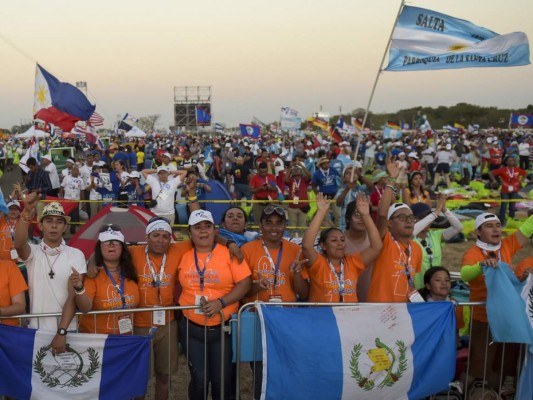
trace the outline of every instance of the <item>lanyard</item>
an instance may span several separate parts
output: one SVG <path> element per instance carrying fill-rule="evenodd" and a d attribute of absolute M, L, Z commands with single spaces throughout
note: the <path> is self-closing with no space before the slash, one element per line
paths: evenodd
<path fill-rule="evenodd" d="M 336 278 L 339 288 L 339 290 L 340 302 L 344 302 L 345 281 L 344 270 L 344 257 L 341 261 L 340 266 L 340 273 L 337 273 L 336 269 L 328 257 L 327 261 L 330 268 Z"/>
<path fill-rule="evenodd" d="M 8 228 L 9 229 L 12 241 L 12 247 L 14 247 L 15 241 L 15 235 L 16 225 L 18 221 L 17 219 L 13 224 L 9 223 L 10 222 L 6 221 Z"/>
<path fill-rule="evenodd" d="M 294 179 L 293 184 L 293 195 L 295 195 L 298 190 L 299 190 L 301 182 L 301 177 L 298 181 L 297 185 L 296 183 L 296 179 Z"/>
<path fill-rule="evenodd" d="M 216 247 L 216 243 L 214 243 L 214 244 L 211 251 L 208 255 L 204 264 L 202 271 L 199 267 L 198 262 L 197 251 L 195 247 L 194 250 L 194 258 L 196 270 L 199 276 L 200 282 L 200 291 L 204 291 L 204 285 L 205 273 L 207 266 L 210 261 L 212 257 L 213 251 Z"/>
<path fill-rule="evenodd" d="M 164 276 L 165 265 L 166 263 L 167 257 L 166 253 L 164 254 L 160 270 L 159 277 L 158 277 L 150 260 L 148 254 L 148 246 L 146 246 L 145 251 L 146 260 L 150 270 L 152 277 L 152 281 L 151 286 L 153 287 L 157 287 L 158 299 L 159 303 L 161 303 L 160 287 Z"/>
<path fill-rule="evenodd" d="M 122 302 L 122 309 L 126 308 L 125 289 L 125 282 L 124 273 L 122 269 L 121 268 L 120 275 L 120 287 L 117 283 L 105 264 L 104 263 L 104 268 L 107 275 L 111 281 L 116 290 L 120 297 Z"/>
<path fill-rule="evenodd" d="M 507 168 L 508 175 L 510 180 L 512 180 L 513 179 L 515 175 L 515 171 L 513 167 L 512 169 Z"/>
<path fill-rule="evenodd" d="M 406 250 L 407 256 L 407 262 L 402 264 L 402 260 L 405 256 L 397 241 L 393 238 L 395 244 L 398 249 L 400 256 L 399 264 L 403 266 L 405 268 L 405 272 L 408 283 L 410 289 L 415 287 L 414 286 L 413 282 L 409 269 L 409 267 L 411 263 L 411 246 L 410 242 Z"/>
<path fill-rule="evenodd" d="M 275 265 L 268 249 L 263 241 L 262 243 L 264 251 L 269 260 L 271 266 L 274 271 L 274 280 L 273 287 L 274 291 L 275 291 L 277 284 L 279 269 L 282 256 L 283 246 L 283 242 L 281 242 L 279 251 L 276 264 Z"/>

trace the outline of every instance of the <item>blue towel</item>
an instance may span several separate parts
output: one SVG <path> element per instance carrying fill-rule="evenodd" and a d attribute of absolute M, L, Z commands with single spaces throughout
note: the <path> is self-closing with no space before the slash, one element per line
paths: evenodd
<path fill-rule="evenodd" d="M 5 199 L 1 190 L 0 191 L 0 212 L 6 214 L 7 214 L 9 210 L 8 211 L 7 205 Z"/>
<path fill-rule="evenodd" d="M 485 282 L 487 289 L 487 298 L 486 307 L 489 324 L 494 341 L 504 343 L 525 343 L 533 346 L 533 330 L 526 314 L 525 309 L 525 303 L 521 297 L 521 293 L 524 283 L 520 282 L 511 270 L 508 264 L 500 262 L 498 268 L 484 267 Z"/>

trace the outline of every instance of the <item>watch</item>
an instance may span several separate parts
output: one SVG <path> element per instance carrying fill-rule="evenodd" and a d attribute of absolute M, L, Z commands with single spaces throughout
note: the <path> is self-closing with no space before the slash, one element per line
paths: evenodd
<path fill-rule="evenodd" d="M 236 244 L 236 242 L 235 241 L 231 239 L 227 239 L 226 244 L 226 246 L 228 249 L 231 244 Z"/>
<path fill-rule="evenodd" d="M 67 330 L 63 328 L 59 328 L 57 331 L 57 334 L 61 336 L 66 336 L 68 332 L 67 331 Z"/>

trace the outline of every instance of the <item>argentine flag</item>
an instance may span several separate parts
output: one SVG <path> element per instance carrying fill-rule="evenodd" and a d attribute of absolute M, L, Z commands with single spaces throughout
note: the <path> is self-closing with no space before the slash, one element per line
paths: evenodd
<path fill-rule="evenodd" d="M 149 373 L 150 336 L 118 336 L 95 334 L 82 334 L 68 333 L 67 338 L 67 352 L 53 356 L 49 346 L 55 334 L 29 329 L 0 325 L 0 364 L 2 368 L 0 375 L 0 395 L 21 399 L 111 399 L 125 399 L 145 395 Z"/>
<path fill-rule="evenodd" d="M 456 328 L 453 302 L 433 302 L 429 303 L 389 304 L 368 304 L 364 306 L 305 308 L 280 308 L 261 305 L 259 309 L 263 332 L 263 376 L 262 399 L 367 399 L 376 400 L 420 399 L 446 389 L 454 376 L 456 352 Z"/>
<path fill-rule="evenodd" d="M 389 53 L 389 63 L 385 70 L 390 71 L 404 71 L 450 69 L 473 67 L 505 67 L 518 66 L 530 64 L 528 39 L 525 33 L 517 32 L 501 35 L 487 29 L 475 25 L 468 21 L 456 18 L 430 10 L 411 6 L 404 6 L 393 32 Z"/>

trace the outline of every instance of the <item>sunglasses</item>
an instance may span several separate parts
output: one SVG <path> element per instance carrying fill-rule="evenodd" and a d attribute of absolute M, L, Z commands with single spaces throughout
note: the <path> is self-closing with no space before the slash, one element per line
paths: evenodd
<path fill-rule="evenodd" d="M 121 228 L 118 225 L 114 224 L 105 224 L 99 229 L 99 233 L 101 233 L 105 232 L 109 230 L 117 231 L 121 232 Z"/>
<path fill-rule="evenodd" d="M 169 220 L 163 217 L 153 217 L 148 221 L 147 225 L 157 221 L 163 221 L 169 224 L 170 224 Z"/>
<path fill-rule="evenodd" d="M 426 252 L 428 255 L 432 255 L 433 253 L 431 247 L 428 246 L 428 242 L 424 239 L 425 240 L 420 240 L 420 244 L 425 248 Z"/>
<path fill-rule="evenodd" d="M 273 214 L 274 213 L 278 214 L 280 216 L 285 217 L 285 212 L 283 208 L 279 206 L 275 205 L 269 205 L 263 210 L 264 214 L 269 215 Z"/>
<path fill-rule="evenodd" d="M 412 215 L 408 215 L 403 214 L 390 218 L 393 219 L 398 219 L 402 222 L 407 222 L 405 221 L 414 222 L 416 221 L 416 218 Z"/>

